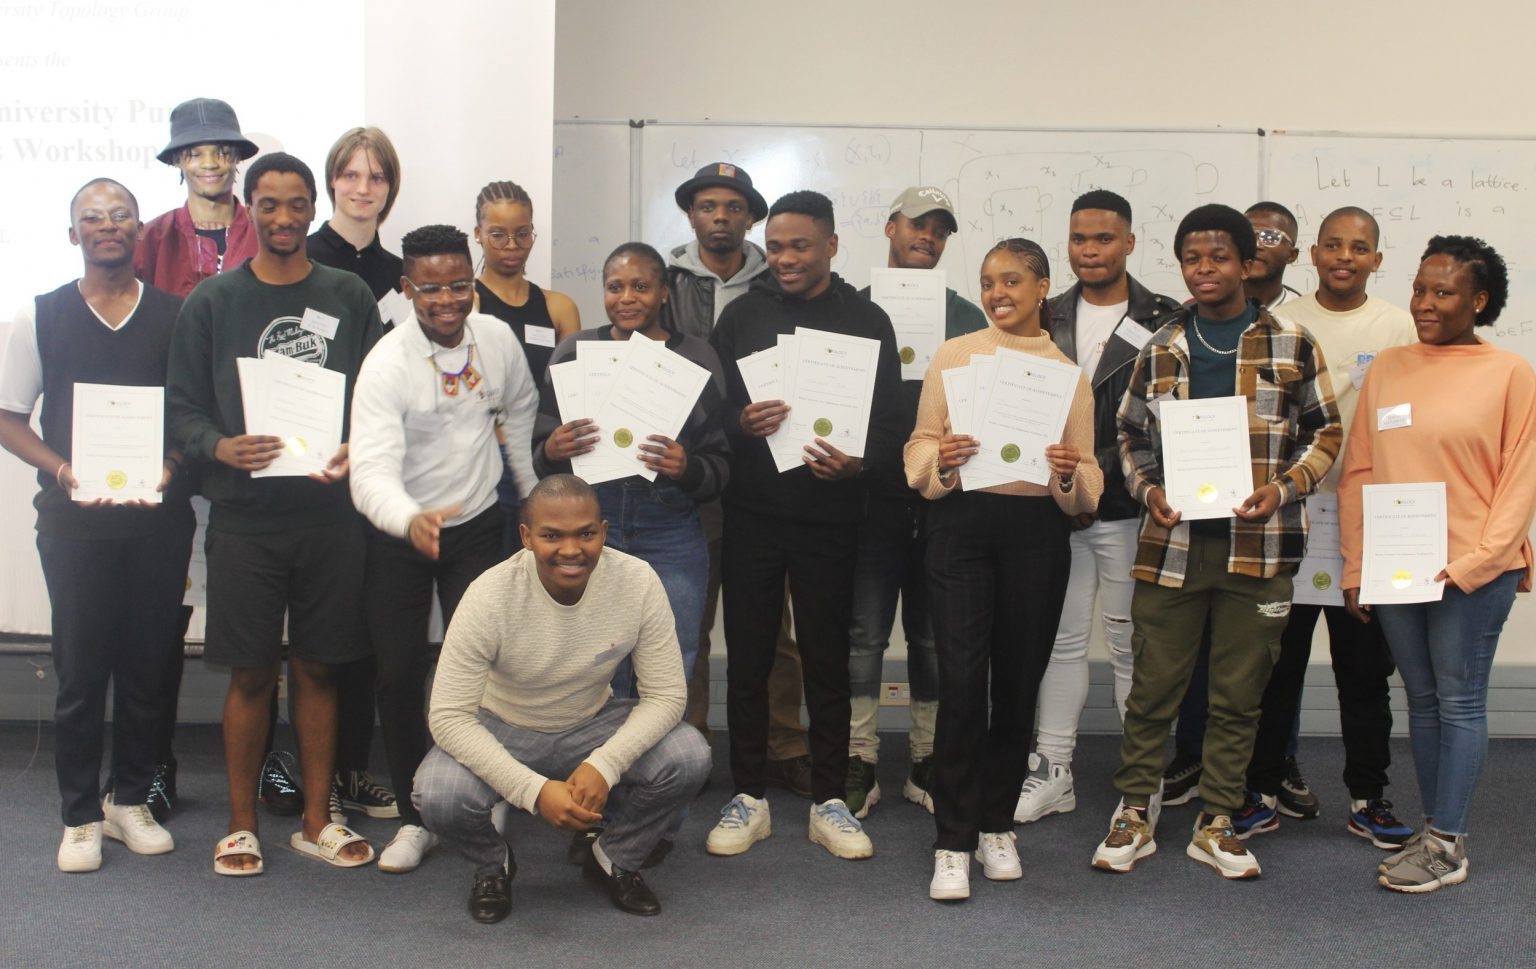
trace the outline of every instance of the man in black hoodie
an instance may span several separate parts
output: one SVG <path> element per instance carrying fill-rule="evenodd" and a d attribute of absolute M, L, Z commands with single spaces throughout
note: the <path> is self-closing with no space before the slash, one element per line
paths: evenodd
<path fill-rule="evenodd" d="M 850 715 L 849 634 L 858 525 L 865 512 L 866 490 L 859 472 L 898 462 L 905 435 L 900 404 L 900 371 L 893 330 L 886 314 L 830 270 L 838 245 L 831 201 L 816 192 L 800 191 L 783 196 L 771 207 L 765 235 L 769 274 L 724 310 L 711 338 L 725 371 L 727 384 L 725 424 L 733 447 L 732 479 L 724 495 L 723 582 L 728 664 L 728 717 L 735 794 L 706 843 L 712 854 L 740 854 L 770 833 L 765 784 L 768 713 L 766 685 L 772 662 L 788 576 L 804 673 L 813 763 L 809 838 L 841 858 L 869 858 L 873 847 L 844 802 Z M 798 326 L 878 340 L 880 349 L 864 459 L 848 456 L 819 438 L 805 449 L 804 466 L 779 474 L 765 439 L 777 431 L 789 413 L 784 401 L 751 402 L 737 363 L 743 357 L 775 346 L 780 335 L 793 333 Z"/>
<path fill-rule="evenodd" d="M 1071 766 L 1078 724 L 1088 690 L 1087 649 L 1097 600 L 1114 674 L 1114 699 L 1122 714 L 1131 683 L 1131 570 L 1137 547 L 1139 508 L 1124 486 L 1118 448 L 1117 410 L 1130 380 L 1137 353 L 1157 327 L 1153 320 L 1180 307 L 1175 300 L 1149 291 L 1127 272 L 1126 263 L 1136 244 L 1129 201 L 1109 190 L 1092 190 L 1074 200 L 1070 220 L 1067 257 L 1078 282 L 1048 302 L 1050 332 L 1056 345 L 1085 371 L 1093 390 L 1095 406 L 1095 454 L 1106 480 L 1097 515 L 1080 515 L 1073 521 L 1071 578 L 1050 663 L 1040 686 L 1037 751 L 1016 808 L 1015 822 L 1026 823 L 1076 808 Z"/>

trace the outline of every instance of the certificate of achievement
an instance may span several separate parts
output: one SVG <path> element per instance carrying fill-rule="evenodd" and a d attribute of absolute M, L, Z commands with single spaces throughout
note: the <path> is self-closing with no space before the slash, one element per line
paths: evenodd
<path fill-rule="evenodd" d="M 972 431 L 975 384 L 975 371 L 971 366 L 944 369 L 941 374 L 949 418 L 951 433 L 957 435 L 970 435 Z"/>
<path fill-rule="evenodd" d="M 1448 562 L 1448 523 L 1444 482 L 1384 485 L 1362 486 L 1363 542 L 1360 601 L 1365 604 L 1435 602 L 1442 598 L 1444 580 L 1434 580 Z"/>
<path fill-rule="evenodd" d="M 583 366 L 577 359 L 549 366 L 548 372 L 562 424 L 591 416 L 594 410 L 587 407 Z M 627 464 L 616 459 L 608 452 L 600 448 L 594 448 L 592 452 L 571 457 L 572 473 L 590 484 L 619 479 L 635 473 Z"/>
<path fill-rule="evenodd" d="M 247 433 L 278 436 L 284 449 L 269 466 L 251 472 L 252 478 L 319 474 L 340 448 L 347 380 L 342 373 L 273 353 L 247 363 L 244 358 L 236 362 L 245 403 Z M 247 393 L 248 384 L 258 399 L 253 408 Z"/>
<path fill-rule="evenodd" d="M 923 378 L 936 350 L 945 339 L 946 307 L 946 277 L 943 271 L 934 269 L 873 268 L 870 272 L 870 299 L 882 308 L 889 317 L 895 334 L 903 380 L 919 380 Z"/>
<path fill-rule="evenodd" d="M 739 360 L 737 366 L 750 399 L 754 403 L 784 399 L 784 369 L 782 362 L 785 348 L 782 344 L 755 353 Z M 782 423 L 776 432 L 765 439 L 779 473 L 803 466 L 803 449 L 786 434 Z"/>
<path fill-rule="evenodd" d="M 1046 447 L 1060 442 L 1082 370 L 1074 365 L 999 347 L 995 355 L 996 367 L 987 399 L 975 415 L 975 434 L 979 449 L 965 467 L 1005 482 L 1023 481 L 1039 485 L 1048 485 L 1051 473 L 1045 454 Z"/>
<path fill-rule="evenodd" d="M 1251 451 L 1248 434 L 1247 398 L 1240 396 L 1186 400 L 1168 399 L 1160 402 L 1159 417 L 1166 498 L 1173 510 L 1180 513 L 1184 521 L 1227 518 L 1253 491 Z"/>
<path fill-rule="evenodd" d="M 598 446 L 648 479 L 654 479 L 656 473 L 639 462 L 639 445 L 653 434 L 673 439 L 680 433 L 710 378 L 710 372 L 665 347 L 663 343 L 643 337 L 631 337 L 633 346 L 624 364 L 616 373 L 607 398 L 598 408 L 594 419 L 603 432 Z"/>
<path fill-rule="evenodd" d="M 1340 546 L 1340 525 L 1338 499 L 1336 494 L 1313 494 L 1304 501 L 1308 525 L 1306 550 L 1294 579 L 1293 601 L 1297 603 L 1330 606 L 1344 606 L 1340 583 L 1343 573 L 1343 562 Z"/>
<path fill-rule="evenodd" d="M 796 332 L 797 345 L 789 414 L 777 434 L 786 434 L 797 445 L 809 445 L 819 438 L 851 457 L 863 457 L 873 396 L 880 343 L 876 340 L 799 327 Z"/>
<path fill-rule="evenodd" d="M 969 368 L 972 372 L 972 392 L 966 430 L 954 432 L 975 437 L 977 425 L 986 408 L 995 376 L 997 361 L 992 354 L 971 354 Z M 1012 480 L 1007 474 L 979 466 L 974 457 L 959 469 L 959 474 L 962 490 L 971 491 L 1008 483 Z"/>
<path fill-rule="evenodd" d="M 74 385 L 70 466 L 79 486 L 72 495 L 77 503 L 99 500 L 161 502 L 161 494 L 156 490 L 162 478 L 164 459 L 164 388 L 78 383 Z"/>

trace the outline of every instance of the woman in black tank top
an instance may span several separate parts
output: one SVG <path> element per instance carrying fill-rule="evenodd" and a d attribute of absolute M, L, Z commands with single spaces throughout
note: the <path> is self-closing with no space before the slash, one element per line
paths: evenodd
<path fill-rule="evenodd" d="M 531 199 L 519 185 L 503 181 L 487 184 L 477 196 L 475 239 L 482 246 L 483 269 L 475 284 L 479 311 L 506 321 L 525 352 L 533 378 L 542 385 L 551 353 L 559 340 L 581 329 L 579 313 L 573 301 L 563 294 L 538 287 L 526 278 L 525 267 L 536 238 L 533 224 Z"/>

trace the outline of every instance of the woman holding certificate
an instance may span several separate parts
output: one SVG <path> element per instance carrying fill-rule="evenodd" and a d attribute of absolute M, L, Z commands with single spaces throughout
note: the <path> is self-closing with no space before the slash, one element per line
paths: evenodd
<path fill-rule="evenodd" d="M 982 262 L 980 301 L 992 325 L 942 344 L 925 376 L 915 430 L 903 453 L 908 483 L 933 503 L 928 516 L 928 567 L 940 678 L 933 792 L 937 834 L 930 897 L 944 901 L 969 898 L 969 855 L 975 851 L 989 880 L 1013 880 L 1023 876 L 1013 836 L 1013 810 L 1025 775 L 1039 683 L 1050 658 L 1070 571 L 1069 517 L 1096 510 L 1104 481 L 1093 456 L 1093 402 L 1088 383 L 1043 330 L 1044 299 L 1049 289 L 1049 262 L 1041 247 L 1026 239 L 1000 242 Z M 986 438 L 1014 425 L 1023 434 L 1027 424 L 1051 426 L 1049 444 L 1022 446 Z M 967 463 L 993 453 L 983 476 L 962 478 Z M 1029 401 L 1027 413 L 1009 413 L 1019 401 Z M 1016 379 L 1024 380 L 1013 393 L 1002 390 Z"/>
<path fill-rule="evenodd" d="M 534 469 L 539 478 L 572 470 L 572 459 L 600 453 L 604 461 L 628 462 L 630 472 L 594 485 L 608 526 L 606 545 L 648 561 L 660 577 L 672 608 L 686 676 L 690 672 L 697 650 L 707 582 L 708 557 L 697 506 L 718 496 L 727 481 L 729 451 L 721 419 L 724 380 L 718 358 L 707 342 L 694 336 L 666 331 L 659 320 L 669 294 L 662 256 L 644 243 L 628 243 L 615 249 L 604 265 L 604 303 L 610 326 L 585 330 L 563 340 L 550 358 L 551 372 L 543 382 L 539 414 L 533 435 Z M 561 364 L 581 365 L 580 345 L 629 341 L 634 336 L 653 342 L 669 351 L 709 375 L 675 438 L 654 433 L 639 441 L 632 457 L 607 450 L 599 442 L 605 432 L 611 437 L 627 434 L 623 428 L 599 428 L 592 417 L 604 402 L 591 393 L 593 381 L 587 381 L 585 400 L 577 404 L 557 392 Z M 626 662 L 615 675 L 615 695 L 633 696 L 632 672 Z M 562 414 L 561 405 L 582 413 Z M 658 397 L 670 391 L 658 385 Z M 636 346 L 631 352 L 653 348 Z"/>
<path fill-rule="evenodd" d="M 1474 328 L 1494 324 L 1508 299 L 1508 273 L 1501 255 L 1477 238 L 1438 235 L 1429 242 L 1414 283 L 1410 307 L 1420 342 L 1384 351 L 1374 362 L 1360 392 L 1359 417 L 1351 431 L 1340 491 L 1345 604 L 1357 619 L 1380 621 L 1407 690 L 1411 741 L 1426 827 L 1380 867 L 1379 884 L 1394 890 L 1419 894 L 1466 881 L 1469 870 L 1465 846 L 1470 805 L 1486 753 L 1488 680 L 1498 640 L 1517 591 L 1531 590 L 1532 548 L 1528 535 L 1536 508 L 1536 374 L 1527 360 L 1475 336 Z M 1415 542 L 1444 551 L 1432 561 L 1443 563 L 1426 594 L 1410 561 Z M 1423 493 L 1434 493 L 1434 506 L 1423 528 L 1413 528 L 1413 515 L 1403 513 Z M 1391 542 L 1371 539 L 1374 532 L 1392 531 Z"/>

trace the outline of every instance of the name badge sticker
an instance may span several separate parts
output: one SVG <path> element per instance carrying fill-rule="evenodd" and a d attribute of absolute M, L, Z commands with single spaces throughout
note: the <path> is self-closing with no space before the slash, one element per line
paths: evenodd
<path fill-rule="evenodd" d="M 551 327 L 528 325 L 524 330 L 526 343 L 531 346 L 536 346 L 552 348 L 556 346 L 556 331 Z"/>
<path fill-rule="evenodd" d="M 1131 318 L 1127 317 L 1120 322 L 1113 334 L 1126 341 L 1139 351 L 1144 347 L 1153 334 Z"/>
<path fill-rule="evenodd" d="M 1377 409 L 1377 431 L 1383 431 L 1412 426 L 1411 403 L 1401 404 Z"/>
<path fill-rule="evenodd" d="M 339 324 L 339 318 L 321 312 L 312 308 L 306 308 L 300 322 L 300 328 L 329 340 L 334 340 Z"/>

